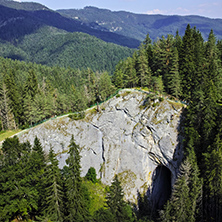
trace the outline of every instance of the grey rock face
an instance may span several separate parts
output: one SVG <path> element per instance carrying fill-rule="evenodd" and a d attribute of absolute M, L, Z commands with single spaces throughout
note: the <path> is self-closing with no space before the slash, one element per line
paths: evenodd
<path fill-rule="evenodd" d="M 120 92 L 119 95 L 100 105 L 101 112 L 97 113 L 95 108 L 86 111 L 86 117 L 82 120 L 75 121 L 67 117 L 58 118 L 47 122 L 31 129 L 18 137 L 22 142 L 29 140 L 32 145 L 35 137 L 37 135 L 47 153 L 51 145 L 57 153 L 61 169 L 65 164 L 67 156 L 68 146 L 73 133 L 76 143 L 81 147 L 81 157 L 82 175 L 84 177 L 90 167 L 94 167 L 102 182 L 106 184 L 110 184 L 115 174 L 117 173 L 124 189 L 126 199 L 136 201 L 137 195 L 137 191 L 144 193 L 152 183 L 153 173 L 158 166 L 162 165 L 167 167 L 171 172 L 171 182 L 174 183 L 183 154 L 181 143 L 182 138 L 179 135 L 181 114 L 183 107 L 181 104 L 168 100 L 160 101 L 157 99 L 153 102 L 146 98 L 149 96 L 145 93 L 125 90 Z"/>

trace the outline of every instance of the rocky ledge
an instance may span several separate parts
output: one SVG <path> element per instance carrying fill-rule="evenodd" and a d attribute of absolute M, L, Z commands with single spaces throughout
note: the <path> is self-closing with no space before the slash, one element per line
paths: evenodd
<path fill-rule="evenodd" d="M 19 140 L 23 142 L 29 140 L 32 145 L 35 137 L 37 135 L 47 153 L 51 145 L 58 155 L 59 163 L 61 168 L 65 165 L 65 161 L 67 157 L 68 146 L 72 135 L 74 135 L 75 140 L 81 149 L 81 157 L 82 175 L 84 177 L 90 167 L 94 167 L 102 182 L 106 184 L 110 184 L 115 174 L 118 174 L 124 190 L 126 199 L 136 202 L 138 190 L 141 194 L 145 192 L 152 186 L 157 173 L 157 168 L 163 166 L 170 170 L 170 181 L 171 185 L 174 183 L 183 154 L 181 145 L 182 139 L 179 133 L 181 130 L 180 124 L 183 105 L 174 101 L 160 98 L 152 94 L 130 90 L 122 90 L 118 95 L 99 106 L 100 110 L 98 113 L 96 108 L 87 109 L 85 118 L 81 120 L 73 120 L 67 116 L 48 121 L 27 131 L 19 136 Z"/>

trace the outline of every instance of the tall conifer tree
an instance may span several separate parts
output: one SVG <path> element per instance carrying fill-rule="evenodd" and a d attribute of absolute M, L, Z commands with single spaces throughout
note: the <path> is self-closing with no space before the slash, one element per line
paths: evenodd
<path fill-rule="evenodd" d="M 45 215 L 53 221 L 63 222 L 64 218 L 64 208 L 63 204 L 64 198 L 63 188 L 63 184 L 60 170 L 58 166 L 58 161 L 54 152 L 51 146 L 50 148 L 48 159 L 49 163 L 47 166 L 46 171 L 47 182 L 48 180 L 45 191 L 46 189 L 45 197 L 46 195 L 45 214 Z"/>
<path fill-rule="evenodd" d="M 124 222 L 124 221 L 128 222 L 133 221 L 132 212 L 132 211 L 126 209 L 130 206 L 127 206 L 127 205 L 123 199 L 124 195 L 121 185 L 120 181 L 118 179 L 117 175 L 115 175 L 114 179 L 107 194 L 106 199 L 106 203 L 110 212 L 111 212 L 114 218 L 114 221 L 119 222 Z"/>
<path fill-rule="evenodd" d="M 190 148 L 189 154 L 185 161 L 182 164 L 180 168 L 180 173 L 174 185 L 172 196 L 165 206 L 164 211 L 161 211 L 161 221 L 169 222 L 172 221 L 183 222 L 190 221 L 194 222 L 198 214 L 198 204 L 200 201 L 202 189 L 202 182 L 199 176 L 199 172 L 196 160 L 194 151 Z"/>
<path fill-rule="evenodd" d="M 194 86 L 193 80 L 195 71 L 194 58 L 194 45 L 193 32 L 189 24 L 188 24 L 186 29 L 185 34 L 183 37 L 181 49 L 180 58 L 179 57 L 180 65 L 180 74 L 182 81 L 183 96 L 186 100 L 190 101 L 192 97 Z"/>
<path fill-rule="evenodd" d="M 151 83 L 151 70 L 149 66 L 148 59 L 146 55 L 145 45 L 142 44 L 140 47 L 138 54 L 138 68 L 137 72 L 138 80 L 138 86 L 145 87 L 150 87 Z"/>
<path fill-rule="evenodd" d="M 75 144 L 74 138 L 73 134 L 70 142 L 69 149 L 69 153 L 68 151 L 69 156 L 66 162 L 68 166 L 68 170 L 66 176 L 66 185 L 68 204 L 67 203 L 68 215 L 67 220 L 70 221 L 75 221 L 77 222 L 86 221 L 88 216 L 88 210 L 86 205 L 86 201 L 84 200 L 84 196 L 82 184 L 82 179 L 80 176 L 81 169 L 80 160 L 81 157 L 80 154 L 79 146 Z"/>

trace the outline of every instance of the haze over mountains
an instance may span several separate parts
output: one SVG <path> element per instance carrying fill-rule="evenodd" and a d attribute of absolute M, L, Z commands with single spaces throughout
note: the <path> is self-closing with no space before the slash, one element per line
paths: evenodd
<path fill-rule="evenodd" d="M 171 34 L 175 35 L 177 29 L 182 36 L 188 23 L 200 30 L 204 39 L 206 40 L 212 28 L 218 40 L 222 38 L 222 19 L 213 19 L 197 16 L 176 16 L 153 15 L 137 14 L 121 11 L 115 12 L 105 9 L 101 9 L 94 7 L 86 7 L 80 10 L 75 9 L 54 11 L 39 3 L 27 2 L 19 2 L 8 0 L 0 0 L 0 56 L 27 61 L 39 63 L 46 65 L 52 66 L 56 65 L 60 66 L 78 68 L 85 68 L 89 67 L 95 70 L 107 70 L 112 72 L 118 61 L 131 55 L 133 51 L 129 48 L 137 48 L 144 39 L 148 33 L 152 40 Z"/>
<path fill-rule="evenodd" d="M 143 41 L 148 32 L 151 39 L 156 40 L 157 37 L 167 36 L 165 35 L 170 34 L 176 35 L 175 34 L 178 29 L 180 35 L 183 35 L 185 30 L 188 23 L 193 27 L 196 26 L 200 30 L 202 34 L 204 39 L 206 40 L 208 36 L 211 29 L 213 29 L 216 36 L 220 39 L 222 38 L 222 19 L 212 19 L 204 17 L 198 16 L 184 16 L 172 15 L 174 16 L 160 15 L 134 14 L 129 12 L 121 11 L 114 12 L 106 9 L 101 9 L 94 7 L 85 7 L 84 9 L 78 10 L 74 9 L 66 10 L 58 10 L 61 14 L 82 22 L 92 28 L 104 31 L 114 32 L 118 34 L 127 36 L 136 39 Z"/>

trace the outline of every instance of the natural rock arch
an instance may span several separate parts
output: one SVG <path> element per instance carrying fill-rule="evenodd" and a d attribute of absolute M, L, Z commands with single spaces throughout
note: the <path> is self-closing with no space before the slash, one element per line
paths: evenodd
<path fill-rule="evenodd" d="M 172 176 L 171 172 L 166 166 L 160 165 L 154 170 L 153 175 L 152 190 L 151 195 L 152 204 L 155 209 L 162 209 L 163 206 L 170 197 L 171 196 L 172 186 L 171 182 L 172 180 Z"/>

